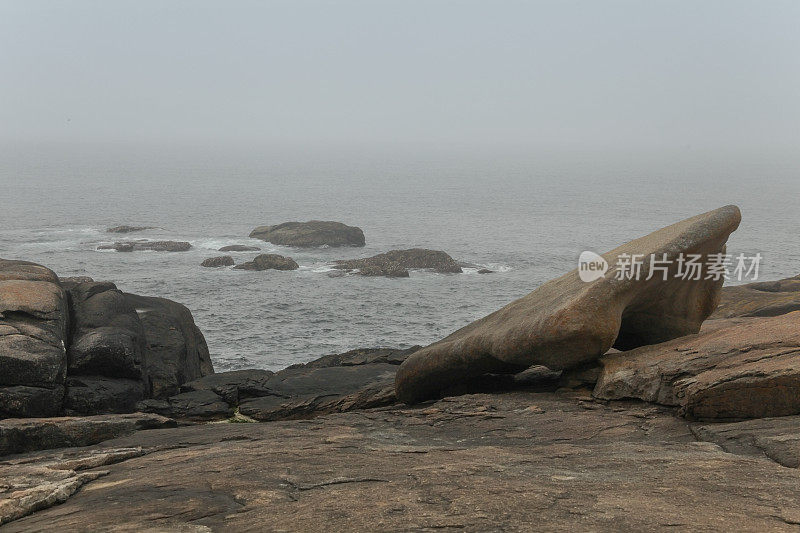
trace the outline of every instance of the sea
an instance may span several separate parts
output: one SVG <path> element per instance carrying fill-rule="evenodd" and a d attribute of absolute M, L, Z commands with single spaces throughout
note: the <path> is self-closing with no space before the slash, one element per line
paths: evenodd
<path fill-rule="evenodd" d="M 759 280 L 778 279 L 800 273 L 799 168 L 796 162 L 759 154 L 709 153 L 688 147 L 684 150 L 629 152 L 560 147 L 556 149 L 432 146 L 182 146 L 108 142 L 103 144 L 10 144 L 0 147 L 0 257 L 38 262 L 65 276 L 85 276 L 114 282 L 124 291 L 173 299 L 187 306 L 207 339 L 216 371 L 246 368 L 276 369 L 359 347 L 405 347 L 428 344 L 534 290 L 537 286 L 576 267 L 583 250 L 601 253 L 681 219 L 731 203 L 741 207 L 744 221 L 729 241 L 729 253 L 762 254 Z M 334 261 L 414 247 L 443 250 L 466 265 L 463 275 L 412 271 L 409 278 L 329 276 Z M 290 248 L 247 238 L 255 226 L 316 219 L 339 221 L 362 228 L 367 240 L 364 248 Z M 231 243 L 261 246 L 263 252 L 292 256 L 300 266 L 299 270 L 254 272 L 200 267 L 201 262 Z M 188 241 L 194 246 L 188 253 L 98 251 L 104 243 L 137 238 Z M 158 228 L 128 235 L 108 234 L 105 228 L 125 224 Z M 232 253 L 237 263 L 251 259 L 257 252 Z M 477 274 L 484 267 L 492 274 Z"/>

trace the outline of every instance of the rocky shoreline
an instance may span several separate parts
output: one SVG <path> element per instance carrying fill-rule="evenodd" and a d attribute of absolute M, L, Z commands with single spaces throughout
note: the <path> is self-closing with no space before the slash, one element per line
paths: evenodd
<path fill-rule="evenodd" d="M 256 369 L 214 373 L 207 346 L 188 309 L 168 300 L 122 293 L 110 282 L 63 280 L 44 266 L 2 259 L 0 269 L 0 402 L 0 521 L 11 531 L 31 531 L 49 527 L 80 530 L 88 512 L 98 529 L 182 531 L 187 528 L 305 530 L 320 526 L 342 530 L 455 529 L 468 531 L 542 529 L 636 530 L 683 529 L 795 530 L 800 520 L 800 277 L 722 288 L 722 279 L 616 279 L 612 270 L 596 282 L 583 283 L 574 272 L 545 284 L 527 296 L 429 346 L 406 349 L 371 348 L 330 355 L 276 372 Z M 718 254 L 739 223 L 739 209 L 730 206 L 685 220 L 604 254 L 612 266 L 621 254 Z M 429 250 L 406 255 L 384 254 L 340 267 L 391 272 L 416 267 Z M 458 265 L 447 254 L 434 256 L 437 271 L 456 272 Z"/>

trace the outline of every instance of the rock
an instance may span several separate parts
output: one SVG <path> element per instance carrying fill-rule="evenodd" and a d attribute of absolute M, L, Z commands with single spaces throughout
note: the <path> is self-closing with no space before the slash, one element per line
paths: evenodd
<path fill-rule="evenodd" d="M 132 412 L 137 402 L 150 395 L 150 382 L 145 363 L 145 333 L 135 308 L 111 282 L 90 282 L 73 285 L 69 290 L 74 324 L 68 354 L 68 370 L 67 387 L 64 407 L 66 414 L 91 414 Z"/>
<path fill-rule="evenodd" d="M 624 350 L 698 332 L 701 324 L 715 310 L 723 280 L 686 280 L 675 277 L 679 253 L 701 254 L 701 263 L 706 263 L 710 254 L 722 252 L 728 237 L 738 226 L 741 214 L 736 206 L 727 206 L 683 221 L 621 246 L 602 256 L 611 266 L 602 278 L 589 283 L 581 281 L 576 270 L 543 285 L 528 295 L 432 344 L 409 357 L 398 370 L 396 381 L 398 399 L 411 404 L 434 397 L 450 385 L 487 373 L 517 373 L 537 363 L 557 371 L 575 368 L 597 359 L 613 346 Z M 650 279 L 615 279 L 620 269 L 618 259 L 624 254 L 642 254 L 648 264 L 651 253 L 672 260 L 666 281 L 658 274 Z"/>
<path fill-rule="evenodd" d="M 80 284 L 85 283 L 93 283 L 94 279 L 88 276 L 74 276 L 72 277 L 64 277 L 60 278 L 61 284 L 64 289 L 68 290 Z"/>
<path fill-rule="evenodd" d="M 477 271 L 478 274 L 489 274 L 494 272 L 494 271 L 484 268 L 482 268 Z"/>
<path fill-rule="evenodd" d="M 351 350 L 340 354 L 333 354 L 324 356 L 303 365 L 302 366 L 309 368 L 318 368 L 336 366 L 352 366 L 381 363 L 392 364 L 399 365 L 410 355 L 421 348 L 421 346 L 414 346 L 406 349 L 388 348 L 363 348 Z"/>
<path fill-rule="evenodd" d="M 295 270 L 299 268 L 298 264 L 290 257 L 286 257 L 276 254 L 260 254 L 251 261 L 235 266 L 234 269 L 260 271 L 271 269 L 282 270 Z"/>
<path fill-rule="evenodd" d="M 727 452 L 758 457 L 766 456 L 785 467 L 792 468 L 800 468 L 800 416 L 785 416 L 786 417 L 756 419 L 732 423 L 721 423 L 705 425 L 696 424 L 691 427 L 692 431 L 698 439 L 716 443 Z"/>
<path fill-rule="evenodd" d="M 185 306 L 167 299 L 142 296 L 125 293 L 125 299 L 135 310 L 141 322 L 145 337 L 145 373 L 151 382 L 151 396 L 155 398 L 164 398 L 177 392 L 182 384 L 213 373 L 213 368 L 205 339 L 199 329 L 195 324 L 191 313 Z"/>
<path fill-rule="evenodd" d="M 67 362 L 65 349 L 69 324 L 67 295 L 60 286 L 57 276 L 50 269 L 27 262 L 0 260 L 0 416 L 47 416 L 59 411 L 64 394 L 64 384 Z"/>
<path fill-rule="evenodd" d="M 24 386 L 10 386 L 0 387 L 0 418 L 19 418 L 49 416 L 58 416 L 61 412 L 65 391 L 64 385 L 55 385 L 51 388 Z"/>
<path fill-rule="evenodd" d="M 45 281 L 57 284 L 59 283 L 59 278 L 53 271 L 41 265 L 25 261 L 0 259 L 0 281 L 9 280 Z"/>
<path fill-rule="evenodd" d="M 241 252 L 256 251 L 260 251 L 260 248 L 256 246 L 240 245 L 229 245 L 221 247 L 218 251 L 225 252 Z"/>
<path fill-rule="evenodd" d="M 426 269 L 441 273 L 461 273 L 462 269 L 457 262 L 444 252 L 440 251 L 421 249 L 410 249 L 406 250 L 395 250 L 364 259 L 346 260 L 336 261 L 335 268 L 349 270 L 359 270 L 360 275 L 371 276 L 381 275 L 393 277 L 408 277 L 408 269 Z"/>
<path fill-rule="evenodd" d="M 112 249 L 121 252 L 146 251 L 171 252 L 182 252 L 190 250 L 192 246 L 189 242 L 181 241 L 129 241 L 127 242 L 118 242 L 108 245 L 101 245 L 96 248 L 99 250 Z"/>
<path fill-rule="evenodd" d="M 89 416 L 85 417 L 36 418 L 0 420 L 0 456 L 46 449 L 89 445 L 131 433 L 136 430 L 169 427 L 176 427 L 174 421 L 158 415 L 137 413 L 131 414 Z"/>
<path fill-rule="evenodd" d="M 85 449 L 29 454 L 23 462 L 0 465 L 2 479 L 19 479 L 18 471 L 35 467 L 68 474 L 66 463 L 104 463 L 109 476 L 87 484 L 64 502 L 4 525 L 7 531 L 197 531 L 316 531 L 322 529 L 333 531 L 576 531 L 797 531 L 791 515 L 800 500 L 800 470 L 780 466 L 765 457 L 728 453 L 711 442 L 697 442 L 685 421 L 674 417 L 671 409 L 630 402 L 590 409 L 573 394 L 515 393 L 454 397 L 418 408 L 394 407 L 271 424 L 208 424 L 142 431 Z"/>
<path fill-rule="evenodd" d="M 326 221 L 311 221 L 307 222 L 288 222 L 271 226 L 261 226 L 254 229 L 249 236 L 279 245 L 303 247 L 329 246 L 333 247 L 346 246 L 365 246 L 365 240 L 363 232 L 360 228 L 346 225 L 340 222 Z"/>
<path fill-rule="evenodd" d="M 229 405 L 238 405 L 240 401 L 247 398 L 263 396 L 271 394 L 268 384 L 274 373 L 268 370 L 254 369 L 246 369 L 212 374 L 182 385 L 181 392 L 191 392 L 207 390 L 212 392 L 224 399 Z"/>
<path fill-rule="evenodd" d="M 137 407 L 140 411 L 156 413 L 161 415 L 184 420 L 201 421 L 232 417 L 233 409 L 221 397 L 209 390 L 198 390 L 172 396 L 165 400 L 159 400 L 151 399 L 140 402 Z"/>
<path fill-rule="evenodd" d="M 122 225 L 120 226 L 113 227 L 106 229 L 106 232 L 111 233 L 126 233 L 137 232 L 152 229 L 158 229 L 151 226 L 136 226 Z"/>
<path fill-rule="evenodd" d="M 603 399 L 636 398 L 657 403 L 680 406 L 683 414 L 690 418 L 713 419 L 717 418 L 740 419 L 800 414 L 800 311 L 774 317 L 719 320 L 709 321 L 700 333 L 656 345 L 604 356 L 601 360 L 603 368 L 593 395 Z"/>
<path fill-rule="evenodd" d="M 202 267 L 219 267 L 230 266 L 234 265 L 234 259 L 230 256 L 219 256 L 205 259 L 201 264 Z"/>
<path fill-rule="evenodd" d="M 298 418 L 305 418 L 334 410 L 332 404 L 347 396 L 371 389 L 367 396 L 373 398 L 375 393 L 391 387 L 392 382 L 397 366 L 383 363 L 356 366 L 312 367 L 296 367 L 286 369 L 275 374 L 267 383 L 270 395 L 258 398 L 245 400 L 239 405 L 240 413 L 257 420 L 263 421 Z M 394 403 L 393 394 L 387 402 Z"/>
<path fill-rule="evenodd" d="M 723 287 L 720 304 L 711 318 L 727 318 L 743 316 L 774 316 L 800 310 L 800 275 L 779 281 L 765 282 L 757 282 L 743 285 Z"/>
<path fill-rule="evenodd" d="M 136 403 L 148 397 L 149 391 L 146 383 L 140 380 L 112 378 L 97 376 L 83 376 L 75 377 L 69 376 L 66 381 L 66 396 L 64 400 L 65 415 L 88 415 L 114 413 L 129 413 L 136 411 Z"/>

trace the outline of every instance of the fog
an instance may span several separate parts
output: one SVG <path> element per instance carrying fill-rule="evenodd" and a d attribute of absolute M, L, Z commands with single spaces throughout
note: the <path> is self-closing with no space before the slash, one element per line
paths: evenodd
<path fill-rule="evenodd" d="M 764 154 L 793 158 L 800 141 L 800 3 L 792 1 L 550 1 L 258 1 L 3 1 L 0 5 L 0 142 L 142 142 L 183 144 L 402 145 L 516 147 L 524 149 L 687 150 Z"/>

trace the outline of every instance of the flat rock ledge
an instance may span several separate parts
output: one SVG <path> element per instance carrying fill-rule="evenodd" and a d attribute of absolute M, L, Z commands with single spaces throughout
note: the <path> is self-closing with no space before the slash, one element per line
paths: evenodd
<path fill-rule="evenodd" d="M 5 531 L 83 531 L 89 519 L 93 529 L 138 531 L 255 530 L 312 531 L 321 527 L 338 531 L 407 531 L 412 530 L 523 531 L 531 528 L 553 531 L 672 531 L 679 530 L 796 531 L 800 517 L 800 470 L 775 463 L 751 443 L 748 432 L 788 442 L 800 436 L 798 417 L 784 418 L 780 427 L 770 425 L 775 419 L 759 420 L 763 427 L 747 427 L 745 423 L 695 427 L 674 415 L 674 410 L 637 402 L 599 402 L 579 393 L 518 393 L 466 395 L 413 407 L 395 406 L 271 424 L 223 423 L 141 431 L 91 447 L 10 456 L 0 463 L 0 477 L 8 488 L 0 493 L 0 509 Z"/>

